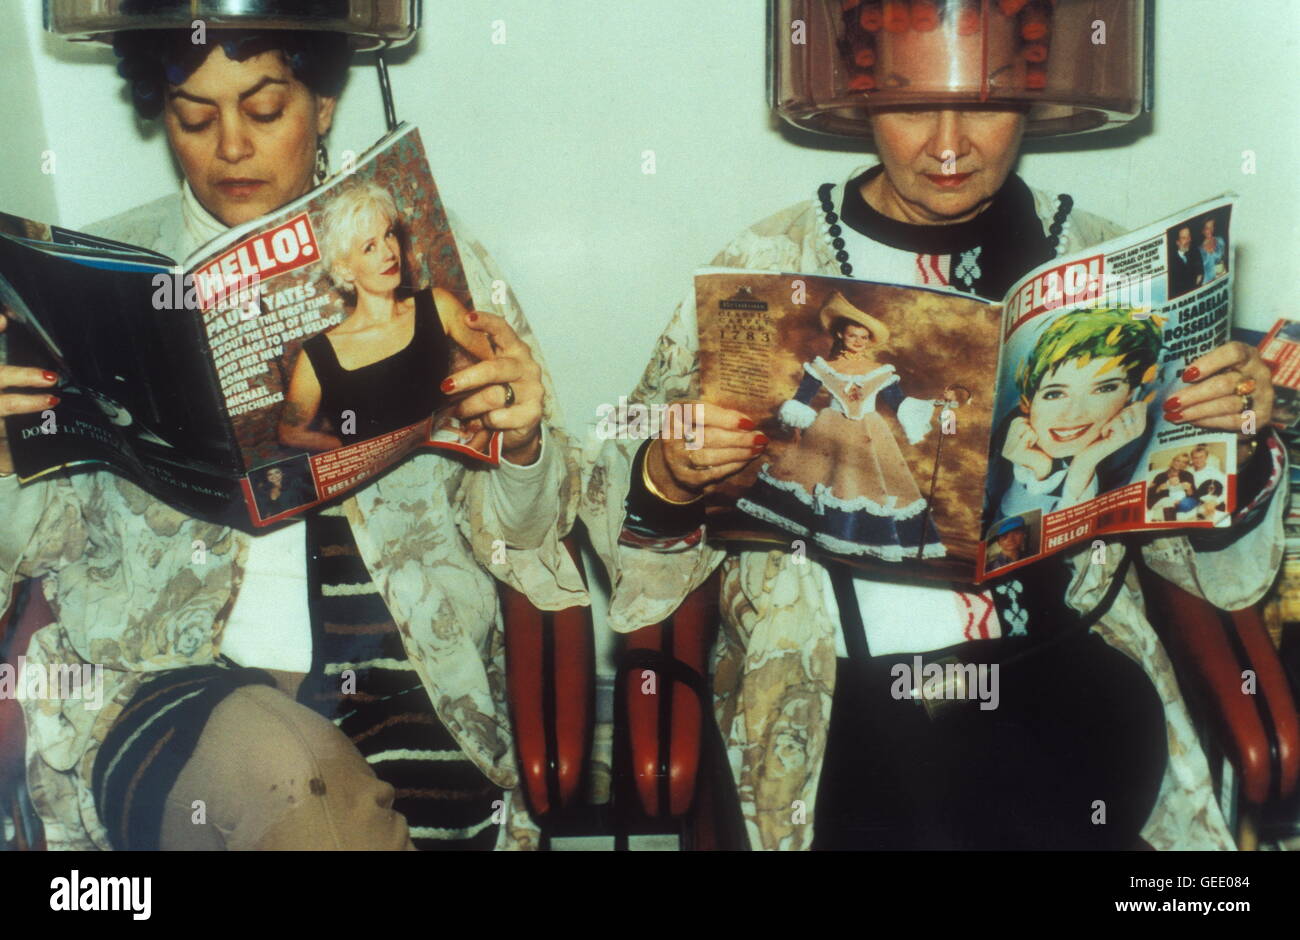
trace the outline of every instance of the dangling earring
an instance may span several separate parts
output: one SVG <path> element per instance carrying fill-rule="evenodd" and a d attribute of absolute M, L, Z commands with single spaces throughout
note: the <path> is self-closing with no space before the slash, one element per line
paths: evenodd
<path fill-rule="evenodd" d="M 323 140 L 318 138 L 318 142 L 314 173 L 314 185 L 319 186 L 329 177 L 329 162 L 328 153 Z"/>

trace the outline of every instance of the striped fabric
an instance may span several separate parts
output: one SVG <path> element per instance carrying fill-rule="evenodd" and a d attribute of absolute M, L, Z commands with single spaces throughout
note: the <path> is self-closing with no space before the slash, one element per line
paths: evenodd
<path fill-rule="evenodd" d="M 241 686 L 257 684 L 275 686 L 273 678 L 260 670 L 214 664 L 160 672 L 141 686 L 113 725 L 99 752 L 92 773 L 92 787 L 97 811 L 107 830 L 113 847 L 118 850 L 158 851 L 166 797 L 194 750 L 212 712 L 226 696 Z"/>
<path fill-rule="evenodd" d="M 492 816 L 505 795 L 474 766 L 439 720 L 416 672 L 409 664 L 399 634 L 358 553 L 349 524 L 336 508 L 308 515 L 309 583 L 313 636 L 313 667 L 299 690 L 298 701 L 334 722 L 356 746 L 379 778 L 395 787 L 394 808 L 406 818 L 414 844 L 421 850 L 492 850 L 499 834 Z M 158 850 L 165 799 L 192 755 L 211 713 L 225 697 L 239 687 L 253 684 L 276 685 L 268 673 L 224 663 L 164 671 L 141 686 L 115 723 L 99 752 L 91 777 L 96 808 L 117 850 Z"/>
<path fill-rule="evenodd" d="M 309 585 L 313 635 L 313 666 L 299 692 L 298 701 L 334 722 L 349 737 L 380 778 L 396 788 L 395 809 L 406 818 L 414 844 L 421 850 L 491 850 L 499 833 L 492 817 L 503 795 L 466 756 L 438 718 L 421 681 L 407 659 L 399 633 L 358 552 L 348 522 L 336 507 L 308 514 Z"/>

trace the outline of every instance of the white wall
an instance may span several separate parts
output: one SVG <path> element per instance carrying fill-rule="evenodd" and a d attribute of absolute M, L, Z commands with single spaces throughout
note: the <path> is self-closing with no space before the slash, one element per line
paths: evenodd
<path fill-rule="evenodd" d="M 46 150 L 49 137 L 45 129 L 44 111 L 37 83 L 39 72 L 33 59 L 40 56 L 40 51 L 29 42 L 22 7 L 12 4 L 0 10 L 0 76 L 0 127 L 6 130 L 2 152 L 4 172 L 0 174 L 0 211 L 14 212 L 38 219 L 54 218 L 59 213 L 52 175 L 41 174 L 41 165 L 49 166 Z M 16 128 L 24 129 L 23 133 L 13 133 Z"/>
<path fill-rule="evenodd" d="M 755 0 L 426 0 L 425 27 L 416 46 L 398 52 L 391 72 L 400 116 L 420 125 L 444 196 L 493 251 L 540 335 L 568 421 L 576 432 L 594 419 L 595 407 L 630 390 L 690 274 L 741 228 L 778 208 L 813 196 L 816 186 L 873 159 L 848 149 L 824 149 L 777 129 L 765 105 L 765 3 Z M 1234 223 L 1240 324 L 1262 329 L 1280 315 L 1295 316 L 1300 120 L 1292 97 L 1300 8 L 1295 0 L 1168 0 L 1157 5 L 1156 115 L 1148 128 L 1039 146 L 1018 168 L 1031 184 L 1072 194 L 1080 207 L 1134 226 L 1230 188 L 1243 197 Z M 172 191 L 178 182 L 162 134 L 135 121 L 107 48 L 70 45 L 41 33 L 38 0 L 8 0 L 0 6 L 0 111 L 6 172 L 0 175 L 0 209 L 77 226 Z M 373 69 L 355 69 L 330 144 L 332 153 L 367 147 L 384 129 Z M 57 173 L 43 176 L 37 157 L 48 148 L 57 154 Z M 1257 174 L 1241 172 L 1245 150 L 1255 151 Z M 654 150 L 657 173 L 642 173 L 642 153 Z M 505 23 L 505 43 L 492 44 L 495 21 Z"/>

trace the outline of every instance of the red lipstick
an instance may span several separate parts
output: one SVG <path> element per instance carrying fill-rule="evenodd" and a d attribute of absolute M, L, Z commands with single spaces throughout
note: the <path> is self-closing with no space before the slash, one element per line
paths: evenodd
<path fill-rule="evenodd" d="M 957 188 L 970 178 L 974 173 L 967 173 L 945 174 L 925 174 L 926 178 L 933 184 L 942 188 Z"/>
<path fill-rule="evenodd" d="M 1069 427 L 1053 428 L 1049 428 L 1049 433 L 1055 442 L 1060 443 L 1064 443 L 1076 440 L 1083 436 L 1092 426 L 1091 422 L 1086 424 Z"/>

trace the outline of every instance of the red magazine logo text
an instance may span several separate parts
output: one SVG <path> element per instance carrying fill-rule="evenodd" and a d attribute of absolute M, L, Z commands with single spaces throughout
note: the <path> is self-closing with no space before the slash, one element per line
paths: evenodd
<path fill-rule="evenodd" d="M 317 261 L 320 256 L 315 234 L 307 214 L 303 213 L 277 227 L 260 233 L 233 247 L 223 255 L 195 273 L 201 310 L 208 310 L 223 298 L 234 296 L 242 289 L 272 277 Z"/>
<path fill-rule="evenodd" d="M 1027 320 L 1044 312 L 1097 299 L 1102 296 L 1104 284 L 1104 254 L 1079 261 L 1061 265 L 1045 272 L 1023 286 L 1008 302 L 1007 336 Z"/>

